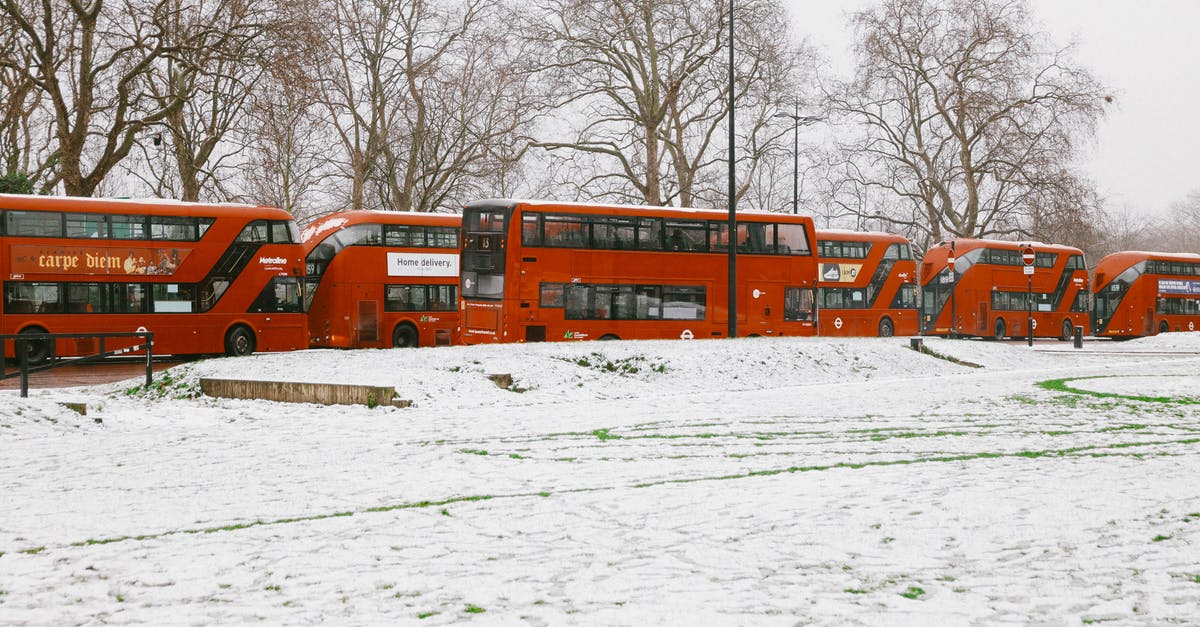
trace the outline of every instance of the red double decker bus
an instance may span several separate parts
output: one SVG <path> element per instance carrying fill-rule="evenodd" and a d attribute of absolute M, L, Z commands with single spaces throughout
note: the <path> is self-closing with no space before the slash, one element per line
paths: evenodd
<path fill-rule="evenodd" d="M 310 341 L 313 347 L 364 348 L 431 346 L 457 344 L 460 216 L 390 211 L 347 211 L 324 216 L 303 230 L 306 265 Z"/>
<path fill-rule="evenodd" d="M 991 337 L 998 340 L 1007 337 L 1029 337 L 1028 313 L 1032 296 L 1033 336 L 1069 340 L 1076 326 L 1083 326 L 1086 334 L 1089 318 L 1088 279 L 1082 250 L 1068 246 L 973 239 L 956 239 L 940 244 L 928 250 L 921 264 L 921 332 L 926 335 Z M 1030 247 L 1036 256 L 1032 276 L 1025 274 L 1022 251 Z"/>
<path fill-rule="evenodd" d="M 255 351 L 281 351 L 307 348 L 307 331 L 302 299 L 303 252 L 297 227 L 287 212 L 277 208 L 245 205 L 0 195 L 0 274 L 3 278 L 3 304 L 0 313 L 0 333 L 87 333 L 153 331 L 155 354 L 248 354 Z M 33 362 L 45 361 L 52 353 L 60 357 L 96 353 L 95 339 L 59 339 L 52 348 L 47 341 L 28 341 L 28 355 Z"/>
<path fill-rule="evenodd" d="M 834 230 L 817 230 L 820 275 L 818 295 L 818 329 L 821 336 L 871 336 L 916 335 L 918 331 L 917 295 L 918 289 L 915 264 L 908 239 L 896 234 Z"/>
<path fill-rule="evenodd" d="M 604 339 L 699 338 L 726 336 L 728 328 L 727 285 L 729 230 L 726 212 L 675 208 L 606 206 L 536 201 L 490 200 L 468 203 L 463 214 L 464 245 L 462 255 L 463 341 L 469 343 Z M 816 242 L 810 217 L 769 213 L 740 213 L 733 241 L 737 246 L 738 334 L 744 336 L 815 335 Z"/>
<path fill-rule="evenodd" d="M 1095 336 L 1123 338 L 1146 336 L 1173 331 L 1200 331 L 1200 255 L 1193 254 L 1126 251 L 1111 254 L 1101 259 L 1094 270 L 1093 293 L 1093 326 Z"/>

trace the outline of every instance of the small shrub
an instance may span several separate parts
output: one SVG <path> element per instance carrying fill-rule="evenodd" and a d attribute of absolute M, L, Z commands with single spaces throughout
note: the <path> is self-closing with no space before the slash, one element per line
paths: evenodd
<path fill-rule="evenodd" d="M 899 593 L 902 597 L 914 600 L 923 596 L 926 592 L 922 588 L 915 586 L 909 586 L 905 592 Z"/>

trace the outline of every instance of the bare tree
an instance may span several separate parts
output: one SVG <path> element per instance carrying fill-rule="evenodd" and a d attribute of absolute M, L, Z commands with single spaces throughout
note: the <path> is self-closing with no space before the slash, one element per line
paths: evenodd
<path fill-rule="evenodd" d="M 323 38 L 330 46 L 314 60 L 321 98 L 331 121 L 331 131 L 341 149 L 337 164 L 348 184 L 343 205 L 350 208 L 374 207 L 399 210 L 431 211 L 439 207 L 457 206 L 470 190 L 491 187 L 480 182 L 502 179 L 516 167 L 524 145 L 525 130 L 537 114 L 541 99 L 530 96 L 528 77 L 514 69 L 519 50 L 514 47 L 511 26 L 500 19 L 498 0 L 373 0 L 368 2 L 329 0 Z"/>
<path fill-rule="evenodd" d="M 832 108 L 860 133 L 845 143 L 836 178 L 843 182 L 842 189 L 875 188 L 900 201 L 854 207 L 862 215 L 885 218 L 906 229 L 919 245 L 949 237 L 1035 235 L 1034 230 L 1052 223 L 1079 221 L 1078 211 L 1094 209 L 1092 186 L 1069 167 L 1081 140 L 1090 136 L 1107 100 L 1103 86 L 1083 69 L 1070 63 L 1067 49 L 1050 47 L 1045 36 L 1033 32 L 1025 0 L 885 0 L 879 7 L 856 14 L 859 64 L 855 81 L 837 87 L 830 96 Z"/>
<path fill-rule="evenodd" d="M 532 60 L 558 91 L 560 122 L 569 128 L 568 139 L 537 142 L 537 147 L 565 153 L 576 196 L 601 197 L 653 205 L 719 203 L 727 196 L 723 178 L 728 101 L 726 20 L 728 1 L 712 0 L 537 0 L 526 14 L 522 31 L 545 54 Z M 739 171 L 745 173 L 736 193 L 743 195 L 752 187 L 756 166 L 783 132 L 769 120 L 800 96 L 794 69 L 801 58 L 780 35 L 788 30 L 782 7 L 772 0 L 751 0 L 737 3 L 737 94 Z"/>
<path fill-rule="evenodd" d="M 54 165 L 48 148 L 51 140 L 42 129 L 47 115 L 42 103 L 41 92 L 37 90 L 36 83 L 22 70 L 32 63 L 31 51 L 20 43 L 20 34 L 14 22 L 0 14 L 0 176 L 22 176 L 22 187 L 34 184 Z"/>
<path fill-rule="evenodd" d="M 145 158 L 129 171 L 155 188 L 158 194 L 191 201 L 200 200 L 202 191 L 219 198 L 230 197 L 230 192 L 218 192 L 225 177 L 218 176 L 218 170 L 235 156 L 238 146 L 226 140 L 245 113 L 249 99 L 272 59 L 270 50 L 273 39 L 267 36 L 272 25 L 281 23 L 271 0 L 170 0 L 170 10 L 166 17 L 164 38 L 175 52 L 151 65 L 145 83 L 146 93 L 157 108 L 168 112 L 157 125 L 152 144 L 140 143 Z M 181 106 L 172 106 L 177 99 L 182 101 Z"/>
<path fill-rule="evenodd" d="M 62 184 L 66 195 L 91 196 L 109 174 L 132 150 L 139 135 L 184 104 L 180 96 L 158 104 L 145 95 L 147 68 L 173 51 L 164 35 L 173 7 L 172 0 L 0 0 L 0 13 L 17 27 L 19 44 L 30 51 L 29 63 L 17 69 L 37 86 L 53 113 L 53 128 L 57 145 L 55 170 L 43 187 Z"/>

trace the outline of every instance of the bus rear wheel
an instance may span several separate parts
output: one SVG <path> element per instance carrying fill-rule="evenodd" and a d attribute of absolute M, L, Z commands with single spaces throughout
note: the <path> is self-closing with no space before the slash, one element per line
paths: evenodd
<path fill-rule="evenodd" d="M 883 318 L 879 324 L 878 333 L 879 337 L 893 337 L 895 331 L 893 322 L 888 318 Z"/>
<path fill-rule="evenodd" d="M 992 338 L 997 341 L 1003 340 L 1007 336 L 1005 323 L 1003 319 L 997 319 L 994 325 L 994 330 Z"/>
<path fill-rule="evenodd" d="M 598 338 L 602 341 L 612 341 L 621 339 L 617 335 L 613 334 L 606 334 Z"/>
<path fill-rule="evenodd" d="M 1158 333 L 1165 333 L 1169 332 L 1169 324 L 1165 321 L 1160 322 Z"/>
<path fill-rule="evenodd" d="M 1072 340 L 1074 333 L 1074 326 L 1070 320 L 1064 320 L 1062 326 L 1062 332 L 1059 339 L 1062 341 L 1068 341 Z"/>
<path fill-rule="evenodd" d="M 412 325 L 408 323 L 402 323 L 396 327 L 393 333 L 393 348 L 408 348 L 417 347 L 419 343 L 419 334 L 416 328 Z"/>
<path fill-rule="evenodd" d="M 50 348 L 49 341 L 44 339 L 38 339 L 36 340 L 23 340 L 25 348 L 25 354 L 28 364 L 32 366 L 40 365 L 44 363 L 48 360 L 50 353 Z M 22 330 L 20 334 L 37 334 L 48 333 L 45 329 L 38 327 L 29 327 Z"/>
<path fill-rule="evenodd" d="M 256 341 L 253 332 L 245 326 L 240 325 L 234 327 L 228 331 L 225 340 L 225 351 L 228 356 L 247 356 L 254 352 L 256 345 Z"/>

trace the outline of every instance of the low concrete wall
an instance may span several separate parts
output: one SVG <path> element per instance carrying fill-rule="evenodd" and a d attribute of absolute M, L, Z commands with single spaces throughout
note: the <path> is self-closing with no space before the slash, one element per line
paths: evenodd
<path fill-rule="evenodd" d="M 208 396 L 226 398 L 314 403 L 328 405 L 365 405 L 369 406 L 388 405 L 399 407 L 409 407 L 412 401 L 396 399 L 396 390 L 392 387 L 343 384 L 304 383 L 265 381 L 253 381 L 200 378 L 201 391 Z"/>

